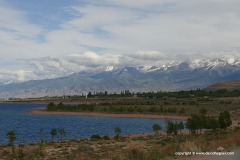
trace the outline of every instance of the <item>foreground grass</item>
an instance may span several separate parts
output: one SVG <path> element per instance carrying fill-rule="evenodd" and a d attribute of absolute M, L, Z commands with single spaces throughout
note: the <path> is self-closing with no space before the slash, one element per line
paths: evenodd
<path fill-rule="evenodd" d="M 175 158 L 175 152 L 184 151 L 217 151 L 217 148 L 222 147 L 226 150 L 230 147 L 240 146 L 240 128 L 236 128 L 231 130 L 224 130 L 205 132 L 204 134 L 194 135 L 183 134 L 174 136 L 161 135 L 159 134 L 136 136 L 125 136 L 118 139 L 110 138 L 109 140 L 99 139 L 90 139 L 68 140 L 61 142 L 54 142 L 40 143 L 24 145 L 18 145 L 13 148 L 10 146 L 0 146 L 0 159 L 18 159 L 29 160 L 34 159 L 47 160 L 51 160 L 55 159 L 59 160 L 93 160 L 97 159 L 114 160 L 156 160 L 168 158 Z"/>

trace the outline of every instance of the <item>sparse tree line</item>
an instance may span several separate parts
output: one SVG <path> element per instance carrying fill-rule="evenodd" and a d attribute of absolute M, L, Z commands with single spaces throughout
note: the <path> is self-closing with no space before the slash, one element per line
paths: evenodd
<path fill-rule="evenodd" d="M 16 134 L 14 130 L 12 130 L 8 132 L 7 131 L 6 135 L 8 139 L 8 145 L 11 146 L 12 150 L 12 153 L 8 155 L 10 159 L 17 159 L 19 160 L 24 159 L 25 155 L 25 154 L 22 149 L 18 148 L 16 151 L 14 143 L 17 138 Z M 39 131 L 40 139 L 40 143 L 38 143 L 39 145 L 37 152 L 36 151 L 35 156 L 41 157 L 45 154 L 43 154 L 44 140 L 43 138 L 44 134 L 45 133 L 43 128 L 42 127 Z M 60 136 L 60 139 L 62 143 L 62 137 L 67 133 L 64 128 L 58 129 L 54 128 L 53 127 L 49 133 L 51 136 L 52 142 L 53 142 L 55 137 L 58 135 Z"/>
<path fill-rule="evenodd" d="M 166 131 L 167 135 L 171 135 L 172 134 L 177 135 L 179 131 L 180 133 L 185 127 L 184 128 L 184 123 L 182 121 L 178 122 L 179 121 L 166 120 L 166 128 L 165 133 Z M 156 123 L 157 124 L 153 124 L 152 128 L 153 130 L 156 134 L 160 132 L 159 131 L 163 130 L 162 129 L 162 126 Z"/>
<path fill-rule="evenodd" d="M 107 91 L 101 92 L 88 92 L 87 97 L 91 98 L 102 97 L 130 97 L 136 95 L 139 97 L 156 98 L 170 97 L 183 98 L 190 98 L 194 95 L 196 97 L 202 97 L 206 96 L 214 98 L 219 97 L 235 97 L 240 95 L 240 90 L 237 90 L 229 91 L 225 89 L 221 89 L 216 91 L 210 91 L 198 89 L 195 90 L 185 91 L 163 92 L 163 91 L 152 92 L 154 91 L 148 92 L 136 92 L 136 93 L 128 91 L 129 92 L 123 91 L 120 93 L 108 93 Z"/>
<path fill-rule="evenodd" d="M 184 98 L 201 97 L 209 97 L 213 98 L 220 97 L 235 97 L 240 96 L 240 90 L 237 90 L 229 91 L 225 89 L 221 89 L 216 91 L 210 91 L 198 89 L 196 90 L 184 91 L 166 92 L 160 92 L 162 91 L 154 92 L 149 92 L 137 93 L 137 96 L 140 97 L 158 98 L 169 97 Z"/>
<path fill-rule="evenodd" d="M 60 137 L 61 142 L 64 135 L 65 136 L 67 133 L 65 129 L 63 128 L 60 129 L 52 128 L 49 133 L 51 137 L 51 140 L 54 141 L 54 139 L 58 134 Z M 17 139 L 16 134 L 14 130 L 12 130 L 8 132 L 7 131 L 6 136 L 8 140 L 8 145 L 13 146 L 16 139 Z M 44 141 L 44 137 L 43 139 L 45 132 L 43 128 L 42 127 L 39 131 L 40 138 L 40 142 L 43 143 Z"/>
<path fill-rule="evenodd" d="M 51 137 L 51 141 L 54 142 L 54 138 L 58 135 L 60 136 L 60 141 L 62 142 L 63 139 L 62 139 L 67 133 L 65 129 L 63 128 L 60 129 L 52 128 L 49 133 Z M 17 139 L 16 134 L 14 130 L 12 130 L 8 132 L 7 131 L 6 135 L 8 139 L 8 145 L 12 147 L 13 151 L 13 154 L 15 150 L 14 149 L 14 143 L 16 139 Z M 115 127 L 114 130 L 115 134 L 114 139 L 119 139 L 122 132 L 122 129 L 119 127 Z M 45 131 L 42 127 L 39 131 L 39 141 L 40 143 L 44 143 L 45 141 L 43 137 L 44 137 Z M 108 140 L 111 138 L 107 135 L 106 135 L 102 137 L 97 134 L 94 134 L 89 138 L 94 139 L 103 139 Z"/>

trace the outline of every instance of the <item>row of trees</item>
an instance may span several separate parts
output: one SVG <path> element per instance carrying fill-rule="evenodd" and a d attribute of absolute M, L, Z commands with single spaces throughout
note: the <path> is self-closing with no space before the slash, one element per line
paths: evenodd
<path fill-rule="evenodd" d="M 166 120 L 166 133 L 169 134 L 173 134 L 177 135 L 179 130 L 181 132 L 182 129 L 184 129 L 184 123 L 182 121 L 178 122 L 177 121 L 175 122 L 170 120 Z M 157 134 L 161 129 L 162 131 L 162 126 L 156 123 L 155 125 L 154 123 L 152 127 L 153 131 Z"/>
<path fill-rule="evenodd" d="M 189 132 L 194 133 L 202 133 L 203 128 L 204 129 L 208 129 L 215 130 L 219 128 L 221 129 L 225 129 L 233 124 L 232 123 L 232 122 L 230 113 L 228 111 L 220 112 L 218 118 L 217 118 L 210 116 L 206 116 L 207 110 L 202 108 L 198 114 L 194 114 L 190 117 L 188 118 L 186 124 L 185 123 L 185 127 L 183 122 L 176 122 L 169 120 L 166 121 L 166 133 L 169 134 L 174 134 L 176 135 L 177 133 L 185 128 L 189 129 Z M 163 128 L 158 124 L 154 124 L 152 127 L 153 131 L 157 133 Z"/>
<path fill-rule="evenodd" d="M 59 134 L 60 138 L 61 142 L 62 141 L 62 137 L 66 135 L 67 131 L 66 133 L 65 129 L 61 128 L 61 129 L 52 128 L 50 132 L 49 132 L 51 136 L 52 141 L 55 139 L 53 138 Z M 9 143 L 7 143 L 11 146 L 13 146 L 16 139 L 16 134 L 14 130 L 12 130 L 8 132 L 7 131 L 6 135 L 8 139 Z M 41 128 L 39 132 L 40 136 L 40 140 L 41 142 L 45 141 L 43 139 L 44 133 L 44 129 Z"/>
<path fill-rule="evenodd" d="M 137 97 L 160 98 L 166 97 L 185 98 L 190 98 L 194 95 L 196 97 L 202 97 L 206 96 L 215 98 L 218 97 L 235 97 L 240 95 L 240 90 L 237 90 L 229 91 L 226 89 L 222 89 L 214 91 L 210 91 L 198 89 L 195 90 L 185 91 L 163 92 L 163 91 L 152 92 L 154 91 L 148 92 L 136 92 L 138 93 L 131 92 L 128 90 L 123 91 L 119 93 L 108 93 L 107 91 L 99 92 L 88 92 L 87 97 L 89 98 L 102 97 L 131 97 L 135 95 L 139 96 Z M 79 97 L 86 97 L 86 95 L 83 95 L 83 94 Z"/>
<path fill-rule="evenodd" d="M 60 139 L 62 142 L 62 137 L 66 135 L 67 131 L 66 133 L 65 129 L 62 128 L 57 130 L 56 128 L 52 128 L 50 133 L 52 138 L 52 142 L 54 139 L 54 137 L 58 134 L 60 135 Z"/>
<path fill-rule="evenodd" d="M 194 114 L 189 118 L 187 120 L 186 124 L 186 128 L 188 128 L 192 133 L 199 132 L 201 133 L 203 129 L 210 129 L 215 130 L 219 128 L 224 129 L 225 129 L 230 126 L 231 126 L 232 122 L 230 113 L 228 111 L 224 111 L 219 114 L 218 118 L 206 115 L 207 114 L 202 113 Z"/>
<path fill-rule="evenodd" d="M 54 137 L 58 135 L 59 133 L 60 137 L 61 142 L 62 141 L 62 137 L 66 135 L 67 133 L 64 128 L 59 129 L 53 128 L 52 128 L 50 132 L 49 132 L 51 136 L 52 141 L 54 141 Z M 12 131 L 9 131 L 6 135 L 9 141 L 9 143 L 8 144 L 13 147 L 14 145 L 14 143 L 16 139 L 16 135 L 15 131 L 11 130 Z M 114 138 L 117 139 L 119 138 L 121 133 L 122 133 L 122 129 L 120 127 L 116 127 L 114 128 L 115 136 Z M 39 131 L 40 138 L 40 142 L 43 143 L 44 141 L 43 137 L 44 135 L 44 130 L 42 127 Z"/>
<path fill-rule="evenodd" d="M 190 98 L 194 96 L 195 97 L 205 97 L 205 96 L 214 98 L 219 97 L 233 97 L 240 96 L 240 90 L 229 91 L 225 89 L 223 89 L 215 91 L 210 91 L 198 89 L 196 90 L 184 91 L 166 92 L 149 92 L 137 93 L 138 97 L 147 97 L 152 98 L 154 97 L 159 98 L 166 97 L 183 98 Z"/>
<path fill-rule="evenodd" d="M 147 105 L 135 105 L 115 104 L 104 103 L 98 104 L 90 104 L 70 105 L 64 105 L 61 101 L 60 103 L 56 105 L 52 102 L 50 102 L 47 107 L 47 110 L 50 111 L 59 111 L 82 112 L 95 112 L 93 111 L 100 112 L 119 113 L 155 113 L 153 114 L 160 113 L 177 113 L 181 114 L 185 113 L 185 109 L 184 107 L 180 108 L 174 107 L 165 107 L 161 105 L 155 105 L 150 104 L 149 106 Z"/>

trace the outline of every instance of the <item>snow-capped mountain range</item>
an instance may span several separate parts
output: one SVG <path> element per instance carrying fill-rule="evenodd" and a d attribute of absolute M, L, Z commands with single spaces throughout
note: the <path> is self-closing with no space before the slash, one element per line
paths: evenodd
<path fill-rule="evenodd" d="M 22 83 L 17 83 L 0 86 L 0 98 L 19 97 L 30 97 L 72 95 L 86 93 L 90 91 L 95 92 L 105 91 L 112 92 L 120 92 L 124 90 L 129 90 L 134 92 L 143 91 L 160 91 L 187 90 L 207 87 L 208 85 L 227 80 L 240 80 L 240 59 L 234 58 L 218 58 L 206 60 L 201 60 L 199 59 L 191 61 L 175 61 L 164 65 L 156 66 L 126 66 L 124 67 L 108 66 L 104 70 L 96 72 L 80 72 L 64 77 L 54 79 L 38 80 L 34 80 Z"/>
<path fill-rule="evenodd" d="M 182 67 L 182 69 L 187 69 L 191 70 L 200 69 L 206 69 L 204 70 L 211 69 L 215 69 L 223 67 L 231 67 L 229 66 L 236 67 L 240 67 L 240 59 L 228 58 L 230 59 L 224 58 L 215 58 L 217 59 L 206 60 L 196 59 L 192 61 L 176 61 L 160 66 L 144 66 L 137 68 L 141 71 L 146 73 L 147 72 L 151 72 L 159 70 L 163 70 L 176 69 L 180 67 Z"/>

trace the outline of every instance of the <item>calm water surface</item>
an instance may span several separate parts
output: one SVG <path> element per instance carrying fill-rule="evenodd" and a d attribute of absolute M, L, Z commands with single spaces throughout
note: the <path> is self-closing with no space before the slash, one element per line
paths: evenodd
<path fill-rule="evenodd" d="M 165 119 L 152 119 L 130 118 L 120 118 L 100 117 L 78 116 L 49 115 L 36 115 L 27 113 L 27 109 L 28 110 L 40 107 L 47 106 L 42 104 L 0 104 L 0 144 L 7 143 L 8 141 L 6 134 L 9 130 L 14 130 L 17 136 L 16 143 L 33 143 L 39 140 L 40 136 L 39 132 L 40 128 L 44 128 L 44 140 L 51 140 L 50 130 L 53 128 L 63 128 L 68 132 L 62 139 L 87 138 L 93 134 L 106 135 L 114 136 L 114 128 L 118 126 L 122 129 L 122 134 L 125 135 L 129 134 L 148 133 L 152 132 L 152 125 L 155 123 L 159 123 L 160 125 L 165 127 Z M 59 139 L 61 137 L 57 136 L 55 139 Z"/>

